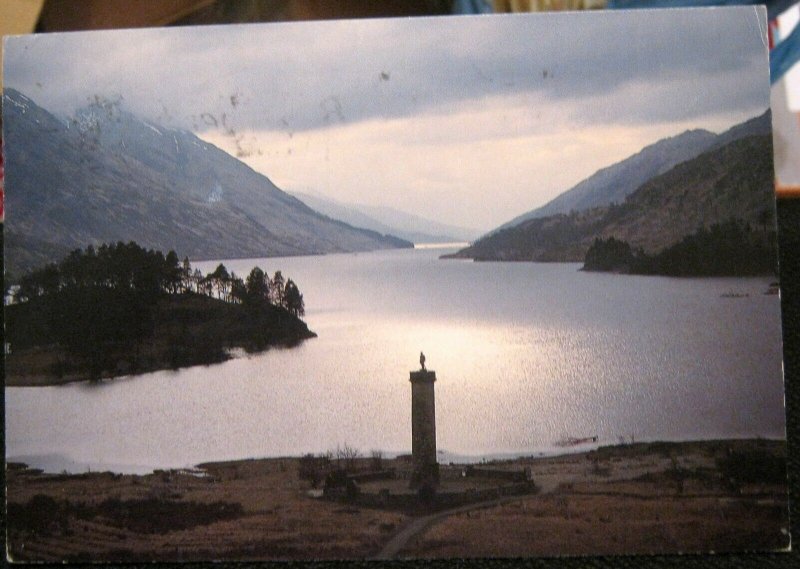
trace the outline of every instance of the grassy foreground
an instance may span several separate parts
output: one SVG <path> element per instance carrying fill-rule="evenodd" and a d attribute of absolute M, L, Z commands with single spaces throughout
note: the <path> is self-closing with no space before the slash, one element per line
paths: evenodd
<path fill-rule="evenodd" d="M 767 550 L 784 549 L 789 543 L 784 441 L 745 440 L 678 443 L 647 443 L 602 448 L 597 451 L 550 458 L 521 458 L 511 461 L 516 466 L 530 466 L 541 492 L 490 507 L 449 516 L 414 537 L 400 551 L 399 557 L 492 557 Z M 375 555 L 418 514 L 356 507 L 309 497 L 310 484 L 298 477 L 299 458 L 278 458 L 203 464 L 199 467 L 205 476 L 175 470 L 143 476 L 91 473 L 79 475 L 50 475 L 11 463 L 7 470 L 8 514 L 8 553 L 16 561 L 57 561 L 68 560 L 123 561 L 231 560 L 368 558 Z"/>

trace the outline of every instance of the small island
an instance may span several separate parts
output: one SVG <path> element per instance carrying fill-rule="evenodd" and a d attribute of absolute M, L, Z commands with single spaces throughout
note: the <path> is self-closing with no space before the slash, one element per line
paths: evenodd
<path fill-rule="evenodd" d="M 305 311 L 303 296 L 294 282 L 277 271 L 271 278 L 257 266 L 243 279 L 228 271 L 222 263 L 207 276 L 192 267 L 187 257 L 181 264 L 177 254 L 145 249 L 133 242 L 118 242 L 74 251 L 59 263 L 53 263 L 24 275 L 12 289 L 12 302 L 6 306 L 6 386 L 51 385 L 221 362 L 230 358 L 230 351 L 237 348 L 252 352 L 261 351 L 273 346 L 290 346 L 316 336 L 301 319 Z"/>

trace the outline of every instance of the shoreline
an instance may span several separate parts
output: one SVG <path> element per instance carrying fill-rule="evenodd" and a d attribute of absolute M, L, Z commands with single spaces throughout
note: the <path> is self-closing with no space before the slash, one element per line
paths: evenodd
<path fill-rule="evenodd" d="M 542 451 L 538 449 L 480 454 L 460 454 L 447 452 L 438 464 L 446 466 L 463 466 L 483 464 L 510 464 L 523 461 L 537 461 L 553 459 L 563 459 L 597 452 L 603 449 L 635 449 L 653 446 L 677 446 L 734 444 L 761 441 L 768 444 L 786 444 L 786 438 L 779 436 L 760 436 L 737 436 L 729 438 L 668 439 L 660 438 L 638 440 L 634 442 L 614 443 L 592 443 L 573 446 L 551 446 Z M 154 472 L 196 470 L 219 464 L 277 460 L 298 460 L 309 452 L 296 454 L 269 456 L 249 456 L 226 459 L 204 459 L 199 462 L 189 461 L 180 466 L 160 465 L 143 465 L 119 463 L 90 463 L 73 460 L 67 455 L 53 453 L 6 456 L 6 463 L 26 467 L 32 470 L 40 470 L 44 474 L 57 475 L 80 475 L 88 473 L 108 473 L 116 475 L 148 476 Z M 391 462 L 402 456 L 409 456 L 412 452 L 408 449 L 400 451 L 383 451 L 383 457 Z M 71 463 L 84 470 L 69 470 L 61 466 Z M 42 462 L 57 462 L 59 466 L 48 468 Z M 49 458 L 56 460 L 39 460 Z M 113 467 L 121 467 L 117 471 Z"/>
<path fill-rule="evenodd" d="M 262 354 L 274 349 L 289 349 L 297 346 L 304 341 L 318 337 L 316 333 L 310 331 L 311 335 L 282 343 L 273 344 L 263 349 L 248 352 L 239 346 L 235 346 L 226 350 L 223 358 L 216 361 L 183 365 L 176 367 L 168 365 L 156 365 L 146 369 L 139 369 L 134 373 L 113 375 L 106 373 L 97 378 L 87 377 L 85 373 L 80 374 L 66 375 L 62 377 L 46 374 L 12 375 L 6 375 L 4 387 L 9 388 L 23 388 L 56 387 L 79 383 L 96 384 L 107 383 L 122 380 L 134 379 L 157 372 L 173 372 L 177 373 L 183 370 L 194 367 L 206 367 L 223 364 L 242 356 L 234 354 L 239 351 L 243 351 L 247 354 L 252 355 Z"/>
<path fill-rule="evenodd" d="M 133 373 L 117 375 L 106 373 L 97 378 L 87 377 L 85 373 L 68 375 L 61 377 L 45 374 L 17 375 L 5 375 L 5 388 L 14 388 L 58 387 L 73 384 L 85 383 L 90 384 L 98 384 L 132 379 L 158 372 L 177 372 L 194 367 L 206 367 L 223 364 L 239 357 L 230 353 L 242 349 L 237 346 L 226 351 L 225 357 L 216 361 L 183 365 L 176 367 L 168 365 L 157 365 L 144 369 L 140 369 Z M 291 348 L 305 340 L 315 338 L 316 334 L 312 332 L 313 336 L 284 344 L 272 345 L 262 350 L 251 352 L 255 354 L 260 354 L 276 348 Z"/>
<path fill-rule="evenodd" d="M 710 441 L 642 442 L 548 457 L 527 457 L 487 462 L 500 468 L 530 468 L 538 491 L 475 511 L 449 514 L 410 538 L 398 551 L 398 557 L 475 557 L 659 552 L 726 551 L 785 548 L 788 523 L 785 440 L 726 439 Z M 12 463 L 7 464 L 8 546 L 12 560 L 80 561 L 362 559 L 372 557 L 424 512 L 361 506 L 342 501 L 312 498 L 313 483 L 299 476 L 300 457 L 280 457 L 198 463 L 202 475 L 190 470 L 158 470 L 144 476 L 98 472 L 78 474 L 47 474 Z M 33 530 L 32 504 L 53 510 L 37 533 Z M 400 465 L 402 459 L 382 459 L 384 469 Z M 498 526 L 510 528 L 503 536 L 494 535 Z M 119 512 L 139 512 L 133 519 Z M 526 538 L 533 531 L 540 540 Z M 366 467 L 370 458 L 359 459 Z"/>

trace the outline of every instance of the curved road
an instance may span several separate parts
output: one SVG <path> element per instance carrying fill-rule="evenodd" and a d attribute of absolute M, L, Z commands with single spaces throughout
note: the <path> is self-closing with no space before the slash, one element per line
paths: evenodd
<path fill-rule="evenodd" d="M 395 558 L 411 539 L 423 533 L 436 523 L 449 516 L 473 510 L 497 506 L 509 502 L 523 500 L 535 496 L 540 496 L 542 492 L 534 494 L 525 494 L 494 499 L 462 506 L 438 512 L 412 520 L 409 524 L 393 537 L 373 559 L 384 560 Z"/>

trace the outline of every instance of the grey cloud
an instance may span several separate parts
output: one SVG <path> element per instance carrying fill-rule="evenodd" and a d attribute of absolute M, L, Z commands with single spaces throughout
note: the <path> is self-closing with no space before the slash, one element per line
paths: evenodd
<path fill-rule="evenodd" d="M 201 130 L 224 120 L 231 130 L 246 128 L 297 131 L 362 120 L 398 117 L 427 112 L 445 112 L 453 105 L 503 94 L 538 93 L 554 103 L 573 104 L 580 120 L 603 122 L 642 122 L 652 120 L 683 120 L 749 108 L 756 110 L 768 106 L 769 92 L 762 22 L 752 8 L 678 10 L 511 16 L 381 20 L 182 29 L 81 33 L 15 38 L 6 44 L 5 81 L 57 113 L 68 114 L 96 94 L 108 97 L 122 96 L 127 109 L 168 125 Z"/>

